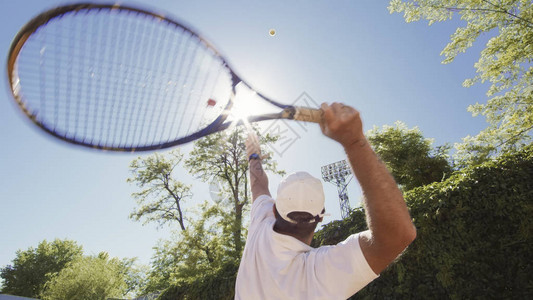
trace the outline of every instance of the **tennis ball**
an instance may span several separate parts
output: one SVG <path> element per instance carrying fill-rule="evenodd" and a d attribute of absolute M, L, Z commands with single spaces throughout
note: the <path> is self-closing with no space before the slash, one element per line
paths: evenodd
<path fill-rule="evenodd" d="M 274 36 L 276 33 L 277 32 L 273 29 L 269 29 L 271 30 L 269 32 L 270 36 Z"/>

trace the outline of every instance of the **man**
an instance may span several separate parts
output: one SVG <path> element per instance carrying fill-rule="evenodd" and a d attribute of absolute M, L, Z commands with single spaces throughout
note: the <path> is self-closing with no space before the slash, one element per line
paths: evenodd
<path fill-rule="evenodd" d="M 257 137 L 251 135 L 247 142 L 247 151 L 250 161 L 250 178 L 253 202 L 251 210 L 251 220 L 246 244 L 237 277 L 235 299 L 347 299 L 378 276 L 416 237 L 416 230 L 412 222 L 402 195 L 390 173 L 372 150 L 363 133 L 362 122 L 358 113 L 354 108 L 337 103 L 331 105 L 322 104 L 323 120 L 320 125 L 323 133 L 342 145 L 363 191 L 368 230 L 352 235 L 338 245 L 315 248 L 309 247 L 317 224 L 321 221 L 325 211 L 322 185 L 319 180 L 304 172 L 291 174 L 280 183 L 275 201 L 271 198 L 268 186 L 268 179 L 261 166 L 260 151 Z"/>

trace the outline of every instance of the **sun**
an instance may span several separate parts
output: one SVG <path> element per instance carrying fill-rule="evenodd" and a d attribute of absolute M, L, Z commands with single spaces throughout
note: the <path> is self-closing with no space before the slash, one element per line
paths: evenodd
<path fill-rule="evenodd" d="M 236 95 L 235 95 L 233 107 L 231 108 L 230 115 L 235 122 L 246 121 L 248 117 L 254 114 L 254 112 L 257 108 L 257 99 L 253 99 L 258 96 L 256 92 L 248 88 L 243 85 L 238 85 L 236 88 Z"/>

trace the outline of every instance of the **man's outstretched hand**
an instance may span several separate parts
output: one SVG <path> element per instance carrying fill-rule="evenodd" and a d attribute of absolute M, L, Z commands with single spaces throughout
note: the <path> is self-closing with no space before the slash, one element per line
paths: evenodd
<path fill-rule="evenodd" d="M 246 147 L 247 158 L 249 159 L 251 154 L 257 154 L 259 159 L 251 159 L 249 167 L 250 177 L 250 183 L 252 195 L 252 201 L 255 201 L 256 198 L 261 195 L 266 195 L 270 196 L 268 185 L 268 178 L 262 167 L 261 158 L 262 158 L 260 146 L 258 136 L 254 132 L 250 131 L 248 135 L 247 139 L 245 143 Z"/>
<path fill-rule="evenodd" d="M 247 158 L 249 158 L 254 153 L 261 157 L 261 151 L 258 137 L 254 132 L 250 130 L 248 134 L 247 138 L 245 142 L 246 148 Z"/>

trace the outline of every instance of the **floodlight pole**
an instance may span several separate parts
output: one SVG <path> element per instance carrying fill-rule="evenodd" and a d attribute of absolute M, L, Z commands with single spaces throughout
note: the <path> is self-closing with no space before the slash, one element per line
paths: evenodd
<path fill-rule="evenodd" d="M 335 184 L 337 187 L 339 197 L 341 216 L 344 220 L 349 214 L 350 210 L 349 198 L 346 192 L 346 188 L 352 178 L 352 173 L 351 169 L 346 160 L 342 160 L 331 164 L 326 165 L 321 167 L 322 178 L 326 181 Z M 346 181 L 349 176 L 350 180 Z"/>

